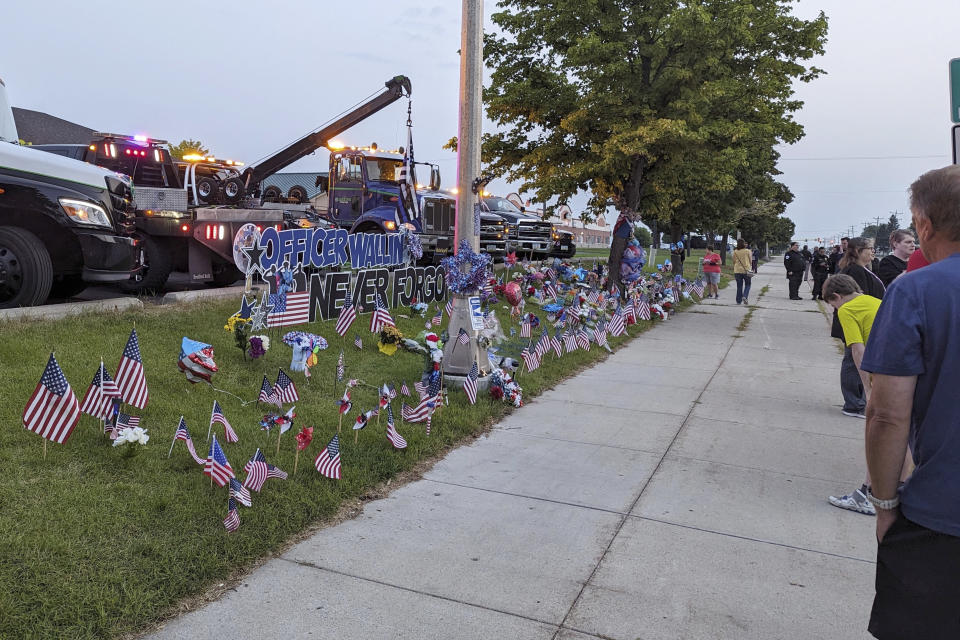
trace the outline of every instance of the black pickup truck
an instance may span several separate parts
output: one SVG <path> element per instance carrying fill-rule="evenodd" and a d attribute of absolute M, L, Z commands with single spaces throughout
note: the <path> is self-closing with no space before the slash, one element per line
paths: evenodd
<path fill-rule="evenodd" d="M 0 309 L 42 304 L 49 296 L 68 297 L 82 291 L 88 283 L 127 281 L 136 270 L 136 242 L 130 235 L 133 230 L 133 193 L 131 180 L 126 176 L 75 160 L 56 156 L 18 144 L 18 135 L 3 83 L 0 79 Z"/>

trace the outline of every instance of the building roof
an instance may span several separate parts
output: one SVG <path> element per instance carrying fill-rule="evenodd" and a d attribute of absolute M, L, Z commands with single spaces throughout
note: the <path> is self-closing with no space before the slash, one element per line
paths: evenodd
<path fill-rule="evenodd" d="M 270 176 L 264 180 L 262 184 L 264 189 L 268 186 L 277 186 L 285 196 L 288 193 L 290 188 L 297 185 L 303 187 L 306 191 L 308 198 L 313 198 L 321 192 L 319 188 L 314 184 L 318 176 L 327 176 L 329 172 L 291 172 L 287 173 L 277 173 Z"/>
<path fill-rule="evenodd" d="M 12 111 L 20 139 L 32 144 L 89 144 L 96 130 L 42 112 L 14 107 Z"/>

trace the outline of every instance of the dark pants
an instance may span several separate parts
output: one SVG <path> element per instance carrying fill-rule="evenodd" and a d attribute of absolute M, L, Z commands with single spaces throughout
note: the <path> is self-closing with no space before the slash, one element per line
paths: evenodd
<path fill-rule="evenodd" d="M 887 532 L 877 551 L 876 592 L 868 631 L 881 640 L 943 640 L 960 638 L 960 579 L 960 538 L 931 530 L 909 520 L 901 514 Z"/>
<path fill-rule="evenodd" d="M 754 258 L 753 260 L 752 258 L 752 269 L 754 273 L 757 273 L 758 269 L 758 259 Z"/>
<path fill-rule="evenodd" d="M 608 277 L 608 289 L 617 286 L 620 290 L 622 300 L 626 298 L 626 288 L 621 281 L 620 265 L 623 254 L 629 238 L 614 236 L 612 240 L 608 263 L 609 272 Z"/>
<path fill-rule="evenodd" d="M 813 292 L 812 294 L 814 299 L 818 298 L 822 299 L 822 287 L 827 277 L 827 273 L 815 273 L 814 276 Z"/>
<path fill-rule="evenodd" d="M 740 304 L 743 300 L 748 298 L 751 284 L 751 279 L 743 274 L 738 273 L 734 274 L 737 288 L 736 299 L 737 304 Z"/>
<path fill-rule="evenodd" d="M 789 295 L 791 299 L 798 298 L 799 296 L 799 289 L 803 276 L 803 272 L 792 272 L 790 276 L 788 276 L 789 290 Z"/>
<path fill-rule="evenodd" d="M 844 352 L 840 375 L 841 383 L 841 390 L 844 402 L 843 406 L 843 410 L 850 412 L 860 412 L 865 409 L 866 403 L 862 382 L 857 368 L 853 358 L 851 348 L 845 347 Z"/>

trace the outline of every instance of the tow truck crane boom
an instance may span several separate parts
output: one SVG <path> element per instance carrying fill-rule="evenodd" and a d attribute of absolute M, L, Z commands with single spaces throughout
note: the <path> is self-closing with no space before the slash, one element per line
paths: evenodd
<path fill-rule="evenodd" d="M 263 180 L 309 154 L 326 145 L 330 139 L 393 103 L 404 96 L 410 96 L 412 92 L 411 81 L 406 76 L 400 75 L 392 78 L 385 83 L 385 90 L 376 96 L 325 127 L 307 135 L 274 154 L 270 157 L 246 169 L 242 176 L 247 193 Z"/>

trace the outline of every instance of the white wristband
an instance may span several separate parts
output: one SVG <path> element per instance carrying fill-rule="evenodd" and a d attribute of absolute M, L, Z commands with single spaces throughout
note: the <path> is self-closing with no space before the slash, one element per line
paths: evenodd
<path fill-rule="evenodd" d="M 867 496 L 868 501 L 873 504 L 877 508 L 883 510 L 892 510 L 897 508 L 900 502 L 899 493 L 893 498 L 884 500 L 878 498 L 872 494 L 872 489 L 868 489 Z"/>

